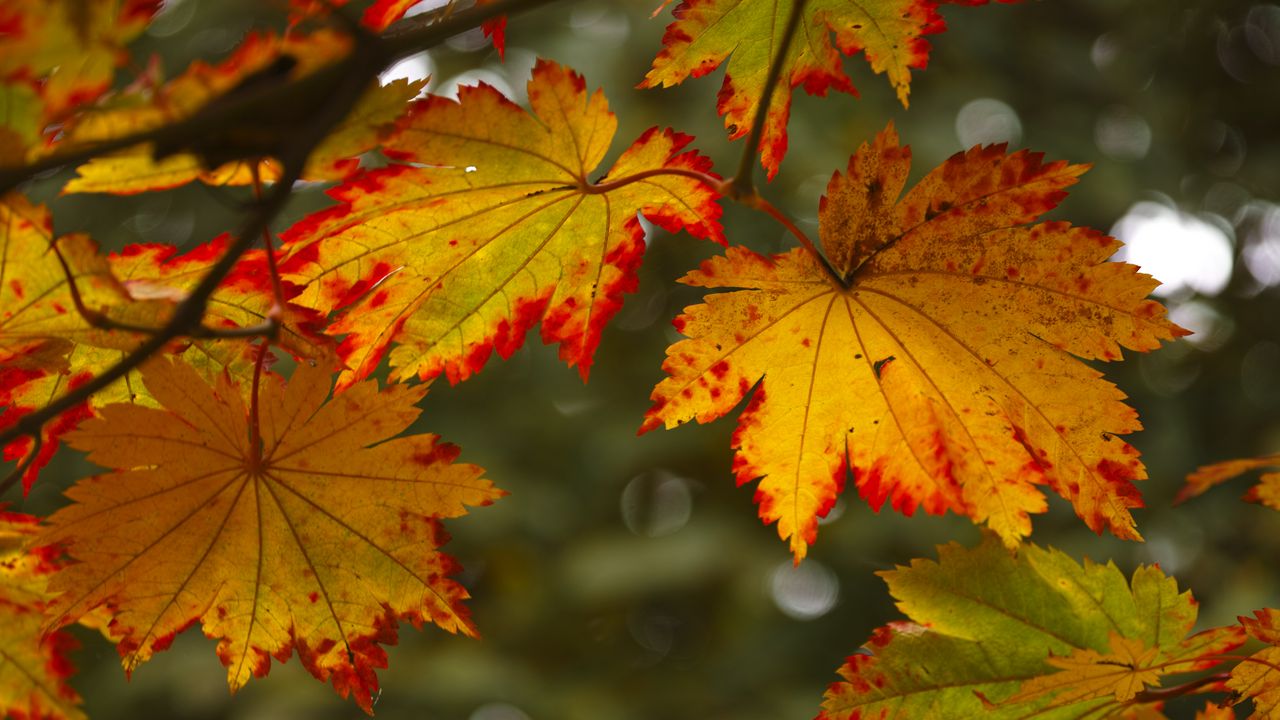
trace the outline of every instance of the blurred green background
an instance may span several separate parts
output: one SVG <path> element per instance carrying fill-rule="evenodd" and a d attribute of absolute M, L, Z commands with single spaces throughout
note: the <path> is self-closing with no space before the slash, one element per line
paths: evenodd
<path fill-rule="evenodd" d="M 669 321 L 701 294 L 673 281 L 717 249 L 708 243 L 657 231 L 651 235 L 640 287 L 604 335 L 589 385 L 537 341 L 458 387 L 435 383 L 418 426 L 462 446 L 464 460 L 482 465 L 510 497 L 449 524 L 482 641 L 405 628 L 382 679 L 377 717 L 461 720 L 769 720 L 812 717 L 836 668 L 879 625 L 900 617 L 875 572 L 933 554 L 938 542 L 976 543 L 980 532 L 965 519 L 875 513 L 849 492 L 825 523 L 808 560 L 794 568 L 785 544 L 757 520 L 751 488 L 735 488 L 730 472 L 732 419 L 635 437 L 667 345 L 677 337 Z M 1136 513 L 1145 545 L 1095 537 L 1059 499 L 1035 523 L 1034 541 L 1130 570 L 1156 561 L 1200 599 L 1203 624 L 1222 624 L 1259 607 L 1280 604 L 1280 515 L 1239 501 L 1243 480 L 1176 508 L 1170 503 L 1185 474 L 1204 462 L 1280 450 L 1280 56 L 1280 4 L 1259 0 L 1047 0 L 976 8 L 944 7 L 950 31 L 936 37 L 930 67 L 914 74 L 909 112 L 860 57 L 845 62 L 862 98 L 795 96 L 788 158 L 765 194 L 814 233 L 818 200 L 831 173 L 891 118 L 915 152 L 914 179 L 950 154 L 975 143 L 1001 141 L 1094 166 L 1053 217 L 1110 231 L 1133 243 L 1132 258 L 1169 283 L 1163 299 L 1195 336 L 1104 369 L 1131 397 L 1148 429 L 1131 439 L 1143 452 L 1152 478 L 1142 487 L 1149 508 Z M 523 86 L 538 55 L 569 64 L 605 90 L 620 126 L 610 160 L 650 125 L 669 125 L 689 134 L 725 175 L 735 168 L 742 143 L 728 143 L 713 103 L 723 71 L 670 90 L 637 90 L 671 15 L 649 19 L 657 0 L 567 0 L 511 20 L 506 63 L 474 32 L 399 67 L 400 74 L 431 74 L 433 92 L 484 79 L 523 102 Z M 363 714 L 289 662 L 230 697 L 211 642 L 191 630 L 125 682 L 113 647 L 85 631 L 74 682 L 94 718 L 358 718 Z M 109 250 L 137 241 L 197 244 L 235 227 L 245 194 L 196 186 L 128 198 L 58 195 L 60 176 L 36 184 L 30 194 L 52 205 L 58 232 L 87 231 Z M 221 59 L 251 27 L 284 27 L 281 4 L 254 0 L 176 0 L 133 47 L 138 67 L 154 52 L 173 75 L 195 58 Z M 725 214 L 729 239 L 764 252 L 791 247 L 780 228 L 751 211 L 729 205 Z M 61 490 L 92 469 L 67 450 L 20 507 L 44 514 L 61 505 Z M 302 191 L 276 230 L 326 201 L 318 187 Z M 1191 717 L 1191 705 L 1173 705 L 1174 716 Z"/>

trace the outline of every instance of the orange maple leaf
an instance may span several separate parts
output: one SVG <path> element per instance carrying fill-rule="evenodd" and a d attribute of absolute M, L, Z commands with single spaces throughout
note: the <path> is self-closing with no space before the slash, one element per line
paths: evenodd
<path fill-rule="evenodd" d="M 347 384 L 373 370 L 394 341 L 392 378 L 430 378 L 443 372 L 455 383 L 481 369 L 494 349 L 505 358 L 521 346 L 527 330 L 541 320 L 543 341 L 561 344 L 560 356 L 586 376 L 603 328 L 621 306 L 623 293 L 633 291 L 644 244 L 638 212 L 660 226 L 722 241 L 716 191 L 700 180 L 671 173 L 705 174 L 711 163 L 695 152 L 681 152 L 691 138 L 669 131 L 648 130 L 620 156 L 605 181 L 587 181 L 608 150 L 617 125 L 600 90 L 590 95 L 581 76 L 554 63 L 539 60 L 528 87 L 532 115 L 486 85 L 460 88 L 458 101 L 435 96 L 419 103 L 384 152 L 406 162 L 363 174 L 329 193 L 343 204 L 312 215 L 285 232 L 284 277 L 305 288 L 295 302 L 324 311 L 346 308 L 329 332 L 347 335 L 338 351 L 351 368 L 339 382 Z"/>
<path fill-rule="evenodd" d="M 296 649 L 306 669 L 367 709 L 378 684 L 373 669 L 386 666 L 381 644 L 396 642 L 398 621 L 432 622 L 453 633 L 476 634 L 465 607 L 466 591 L 449 577 L 458 564 L 437 549 L 448 539 L 438 520 L 465 514 L 468 506 L 487 505 L 502 495 L 471 465 L 453 463 L 457 449 L 425 434 L 389 439 L 414 422 L 425 386 L 394 385 L 379 393 L 373 381 L 358 384 L 328 403 L 329 371 L 301 365 L 287 385 L 267 377 L 258 398 L 261 441 L 256 443 L 241 390 L 224 374 L 210 387 L 196 371 L 182 363 L 157 358 L 143 368 L 144 383 L 163 408 L 111 404 L 66 439 L 94 462 L 120 471 L 81 481 L 67 493 L 74 503 L 54 514 L 39 542 L 63 544 L 77 561 L 53 579 L 55 625 L 72 621 L 103 605 L 114 616 L 107 630 L 117 640 L 128 672 L 169 645 L 175 635 L 197 621 L 215 639 L 233 690 L 268 672 L 271 656 L 285 661 Z"/>
<path fill-rule="evenodd" d="M 927 66 L 930 45 L 923 37 L 946 30 L 935 0 L 809 0 L 783 63 L 779 87 L 770 102 L 759 149 L 770 179 L 775 175 L 788 147 L 786 130 L 791 104 L 790 90 L 801 86 L 811 95 L 825 96 L 829 89 L 856 95 L 854 86 L 842 67 L 842 56 L 863 53 L 874 72 L 886 74 L 903 106 L 907 106 L 911 71 Z M 730 139 L 744 137 L 752 126 L 770 67 L 782 46 L 781 35 L 796 0 L 684 0 L 672 11 L 675 19 L 666 29 L 662 48 L 640 87 L 667 87 L 708 74 L 727 60 L 726 74 L 718 96 L 717 110 L 724 116 Z M 960 0 L 965 5 L 985 4 L 988 0 Z"/>
<path fill-rule="evenodd" d="M 911 156 L 891 126 L 851 158 L 847 175 L 834 174 L 820 208 L 821 237 L 828 258 L 822 262 L 800 249 L 770 258 L 736 246 L 681 279 L 694 286 L 749 288 L 708 297 L 705 304 L 687 308 L 675 325 L 690 338 L 670 347 L 664 367 L 670 377 L 657 386 L 642 431 L 694 419 L 706 423 L 727 413 L 760 382 L 733 438 L 738 483 L 761 479 L 756 496 L 762 519 L 775 523 L 799 560 L 816 536 L 817 521 L 832 507 L 851 467 L 861 493 L 876 510 L 887 500 L 902 512 L 955 510 L 987 524 L 1011 546 L 1030 533 L 1029 514 L 1045 511 L 1045 498 L 1036 485 L 1046 483 L 1070 501 L 1092 530 L 1138 539 L 1129 509 L 1142 503 L 1133 482 L 1146 476 L 1136 450 L 1116 437 L 1141 427 L 1121 392 L 1073 355 L 1088 359 L 1118 360 L 1121 346 L 1144 351 L 1185 332 L 1165 319 L 1163 306 L 1144 298 L 1157 283 L 1129 265 L 1104 262 L 1120 244 L 1111 237 L 1059 221 L 1025 226 L 1059 202 L 1086 167 L 1041 161 L 1041 155 L 989 146 L 954 155 L 901 198 Z"/>
<path fill-rule="evenodd" d="M 73 670 L 64 653 L 77 646 L 74 638 L 64 632 L 44 633 L 45 611 L 50 599 L 46 586 L 50 575 L 58 571 L 57 553 L 50 547 L 26 548 L 38 531 L 38 518 L 6 511 L 0 506 L 0 716 L 44 720 L 71 720 L 85 717 L 78 707 L 80 697 L 64 682 Z"/>

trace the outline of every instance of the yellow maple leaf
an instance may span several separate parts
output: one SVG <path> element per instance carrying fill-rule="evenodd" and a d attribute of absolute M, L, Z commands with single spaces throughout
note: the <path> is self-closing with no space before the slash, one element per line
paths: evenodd
<path fill-rule="evenodd" d="M 1162 305 L 1144 298 L 1157 283 L 1127 264 L 1104 262 L 1120 244 L 1102 233 L 1061 222 L 1026 225 L 1056 205 L 1086 167 L 1041 161 L 1041 155 L 989 146 L 954 155 L 901 198 L 911 159 L 891 126 L 851 158 L 847 175 L 834 174 L 819 212 L 825 261 L 799 249 L 770 258 L 736 246 L 681 279 L 686 285 L 747 289 L 708 296 L 704 304 L 687 308 L 675 325 L 689 338 L 670 347 L 664 368 L 670 376 L 657 386 L 642 430 L 719 418 L 757 387 L 733 438 L 738 483 L 761 479 L 756 495 L 762 519 L 774 523 L 799 560 L 816 537 L 817 520 L 832 507 L 851 468 L 861 494 L 877 509 L 887 500 L 900 511 L 960 512 L 988 525 L 1011 547 L 1030 532 L 1030 514 L 1046 510 L 1041 483 L 1070 500 L 1091 529 L 1139 539 L 1129 509 L 1142 503 L 1132 481 L 1146 477 L 1136 450 L 1116 437 L 1141 427 L 1121 392 L 1078 359 L 1116 360 L 1123 346 L 1144 351 L 1185 332 L 1165 319 Z"/>
<path fill-rule="evenodd" d="M 120 471 L 81 481 L 67 493 L 74 503 L 52 515 L 40 543 L 61 543 L 77 561 L 53 579 L 55 624 L 70 622 L 104 604 L 114 616 L 107 631 L 117 640 L 128 671 L 168 646 L 175 635 L 197 621 L 215 639 L 233 690 L 268 672 L 272 656 L 283 661 L 296 650 L 307 670 L 368 709 L 378 684 L 373 669 L 386 666 L 381 644 L 395 643 L 398 621 L 432 622 L 453 633 L 476 634 L 465 607 L 466 591 L 450 578 L 458 564 L 437 549 L 448 539 L 438 520 L 465 514 L 468 506 L 486 505 L 501 496 L 476 466 L 453 463 L 458 450 L 427 434 L 390 439 L 414 421 L 425 386 L 394 385 L 379 393 L 375 382 L 359 383 L 328 403 L 329 371 L 300 365 L 287 385 L 265 377 L 259 398 L 261 444 L 255 443 L 242 394 L 225 373 L 211 386 L 186 364 L 157 358 L 143 368 L 144 383 L 163 408 L 113 404 L 68 436 L 70 445 L 89 452 L 91 461 Z"/>

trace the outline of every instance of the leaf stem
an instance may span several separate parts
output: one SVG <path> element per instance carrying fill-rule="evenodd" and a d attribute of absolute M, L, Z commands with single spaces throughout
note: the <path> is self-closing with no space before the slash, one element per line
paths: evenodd
<path fill-rule="evenodd" d="M 602 194 L 639 182 L 658 176 L 680 176 L 695 180 L 707 185 L 718 194 L 727 197 L 725 180 L 715 175 L 685 168 L 670 168 L 660 167 L 646 170 L 614 180 L 608 180 L 597 183 L 584 183 L 577 188 L 587 194 Z"/>
<path fill-rule="evenodd" d="M 794 0 L 777 54 L 771 62 L 761 96 L 758 102 L 750 129 L 737 171 L 730 182 L 728 195 L 735 198 L 754 195 L 755 191 L 752 178 L 755 162 L 773 94 L 781 78 L 782 70 L 801 18 L 807 0 Z"/>
<path fill-rule="evenodd" d="M 1166 688 L 1155 688 L 1137 693 L 1133 699 L 1134 703 L 1139 704 L 1161 702 L 1177 697 L 1193 693 L 1205 686 L 1224 681 L 1230 677 L 1229 673 L 1223 672 L 1191 680 L 1184 683 Z"/>
<path fill-rule="evenodd" d="M 738 199 L 742 204 L 765 212 L 786 228 L 821 267 L 828 280 L 840 289 L 848 289 L 849 286 L 807 235 L 797 226 L 778 208 L 758 194 L 753 194 Z"/>
<path fill-rule="evenodd" d="M 271 342 L 269 338 L 263 338 L 259 346 L 255 360 L 252 379 L 249 422 L 249 433 L 250 451 L 248 460 L 252 474 L 258 472 L 262 466 L 262 449 L 263 445 L 260 427 L 260 404 L 259 400 L 261 379 L 262 372 Z"/>
<path fill-rule="evenodd" d="M 268 226 L 263 226 L 262 231 L 262 238 L 266 256 L 272 291 L 273 301 L 266 315 L 269 320 L 273 320 L 278 324 L 284 309 L 285 303 L 283 291 L 272 239 L 272 234 Z M 252 184 L 255 198 L 261 203 L 262 195 L 262 185 L 259 167 L 260 163 L 256 160 L 251 162 Z"/>
<path fill-rule="evenodd" d="M 848 289 L 848 285 L 806 234 L 780 210 L 753 190 L 750 194 L 734 196 L 730 192 L 729 188 L 732 181 L 722 179 L 715 175 L 685 168 L 654 168 L 613 180 L 594 184 L 586 183 L 577 188 L 587 194 L 600 194 L 651 178 L 665 175 L 687 177 L 703 183 L 722 196 L 743 205 L 766 213 L 785 228 L 813 258 L 822 268 L 830 281 L 841 289 Z"/>

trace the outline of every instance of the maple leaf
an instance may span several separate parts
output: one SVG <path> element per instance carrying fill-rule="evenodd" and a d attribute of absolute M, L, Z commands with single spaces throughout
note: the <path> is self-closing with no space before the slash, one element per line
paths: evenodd
<path fill-rule="evenodd" d="M 1220 662 L 1215 657 L 1242 644 L 1244 630 L 1235 624 L 1187 636 L 1195 623 L 1198 608 L 1189 591 L 1179 593 L 1176 582 L 1155 567 L 1140 566 L 1128 581 L 1113 564 L 1078 563 L 1060 551 L 1024 543 L 1014 555 L 990 535 L 973 550 L 954 544 L 939 547 L 939 561 L 915 560 L 908 566 L 880 573 L 909 622 L 892 623 L 875 631 L 863 654 L 854 654 L 840 670 L 843 679 L 828 688 L 819 720 L 980 717 L 998 720 L 1029 717 L 1064 718 L 1160 717 L 1159 713 L 1144 711 L 1136 686 L 1121 688 L 1123 680 L 1158 681 L 1155 671 L 1181 673 L 1203 670 Z M 1142 669 L 1107 665 L 1114 658 Z"/>
<path fill-rule="evenodd" d="M 129 60 L 123 46 L 142 32 L 160 6 L 159 0 L 120 0 L 87 2 L 83 0 L 7 0 L 0 8 L 0 38 L 5 48 L 0 54 L 0 76 L 10 85 L 25 85 L 40 98 L 40 127 L 61 117 L 75 107 L 95 99 L 110 89 L 117 68 Z"/>
<path fill-rule="evenodd" d="M 283 662 L 296 650 L 307 670 L 368 710 L 378 683 L 373 669 L 386 666 L 382 645 L 397 641 L 397 621 L 432 622 L 453 633 L 476 634 L 465 606 L 466 590 L 449 578 L 459 567 L 438 549 L 448 538 L 438 520 L 465 514 L 468 506 L 486 505 L 501 496 L 475 466 L 453 463 L 458 450 L 426 434 L 390 439 L 413 422 L 426 386 L 394 385 L 379 393 L 375 382 L 360 383 L 328 403 L 329 371 L 300 365 L 287 385 L 265 378 L 259 399 L 262 443 L 256 449 L 242 393 L 225 374 L 209 386 L 193 368 L 161 358 L 143 367 L 143 380 L 162 408 L 112 404 L 66 439 L 72 446 L 89 452 L 89 460 L 120 471 L 81 481 L 67 493 L 74 503 L 53 514 L 39 542 L 63 544 L 77 561 L 53 578 L 55 625 L 72 621 L 104 604 L 114 617 L 109 626 L 129 671 L 169 645 L 175 635 L 197 621 L 215 639 L 233 690 L 268 672 L 272 656 Z"/>
<path fill-rule="evenodd" d="M 1234 459 L 1201 467 L 1195 472 L 1188 476 L 1186 484 L 1177 495 L 1175 502 L 1180 503 L 1197 496 L 1217 485 L 1251 471 L 1263 468 L 1273 469 L 1261 475 L 1258 483 L 1244 494 L 1245 501 L 1258 503 L 1280 511 L 1280 473 L 1275 470 L 1280 467 L 1280 454 L 1254 458 Z"/>
<path fill-rule="evenodd" d="M 1232 669 L 1226 685 L 1234 693 L 1233 701 L 1252 700 L 1254 707 L 1254 717 L 1265 718 L 1280 716 L 1280 642 L 1280 611 L 1269 609 L 1255 611 L 1254 617 L 1240 617 L 1239 621 L 1250 638 L 1266 644 L 1265 648 L 1239 663 Z"/>
<path fill-rule="evenodd" d="M 1141 428 L 1121 392 L 1074 356 L 1092 360 L 1118 360 L 1121 346 L 1145 351 L 1186 332 L 1165 320 L 1163 306 L 1144 298 L 1157 283 L 1128 264 L 1105 262 L 1120 243 L 1098 232 L 1056 221 L 1026 226 L 1058 203 L 1085 168 L 991 145 L 954 155 L 901 198 L 911 159 L 891 126 L 852 157 L 846 175 L 834 174 L 819 210 L 821 237 L 828 259 L 821 262 L 800 249 L 770 258 L 737 246 L 686 275 L 680 282 L 706 288 L 733 287 L 747 290 L 710 295 L 675 321 L 688 339 L 672 345 L 641 432 L 694 419 L 707 423 L 727 413 L 758 384 L 733 437 L 737 483 L 761 479 L 756 494 L 762 520 L 775 523 L 798 561 L 816 537 L 817 520 L 833 506 L 851 468 L 861 495 L 877 510 L 888 500 L 897 511 L 961 512 L 995 530 L 1010 547 L 1030 533 L 1030 514 L 1045 511 L 1044 482 L 1069 501 L 1091 529 L 1139 539 L 1129 508 L 1142 505 L 1133 481 L 1146 477 L 1136 450 L 1116 437 Z"/>
<path fill-rule="evenodd" d="M 78 707 L 80 697 L 65 683 L 72 669 L 65 653 L 76 646 L 75 640 L 65 632 L 43 633 L 45 610 L 50 598 L 46 588 L 49 576 L 58 570 L 59 564 L 52 547 L 24 548 L 38 532 L 38 518 L 6 511 L 0 505 L 0 716 L 36 720 L 71 720 L 85 717 Z"/>
<path fill-rule="evenodd" d="M 383 152 L 406 163 L 364 173 L 329 193 L 342 204 L 305 218 L 283 235 L 287 256 L 280 267 L 284 277 L 305 289 L 294 301 L 323 312 L 346 308 L 328 332 L 346 335 L 338 351 L 350 368 L 339 382 L 344 385 L 369 374 L 394 342 L 392 378 L 429 378 L 443 372 L 455 383 L 481 369 L 494 349 L 506 358 L 522 344 L 527 330 L 541 320 L 543 342 L 560 344 L 560 357 L 586 377 L 604 325 L 621 306 L 623 293 L 633 291 L 644 244 L 638 213 L 669 230 L 683 229 L 723 243 L 715 191 L 699 180 L 669 173 L 706 173 L 711 163 L 693 151 L 681 152 L 691 138 L 671 131 L 648 130 L 621 155 L 603 182 L 586 180 L 607 152 L 617 124 L 600 90 L 590 95 L 580 74 L 540 59 L 527 88 L 533 113 L 524 111 L 488 85 L 459 88 L 459 101 L 434 96 L 419 102 Z"/>
<path fill-rule="evenodd" d="M 229 58 L 213 66 L 197 60 L 179 76 L 153 91 L 125 95 L 74 120 L 58 147 L 75 146 L 112 139 L 186 119 L 209 103 L 221 101 L 231 93 L 258 82 L 301 77 L 343 58 L 352 49 L 350 38 L 334 31 L 323 30 L 307 35 L 250 34 Z M 158 159 L 152 146 L 140 146 L 108 156 L 95 158 L 77 168 L 78 176 L 65 184 L 64 193 L 108 193 L 126 195 L 176 187 L 198 179 L 209 185 L 248 185 L 254 179 L 251 163 L 238 160 L 207 169 L 205 159 L 192 152 L 166 148 Z M 426 81 L 399 80 L 370 88 L 348 114 L 309 156 L 302 178 L 310 180 L 342 180 L 359 169 L 358 156 L 370 150 L 389 135 L 409 100 L 418 94 Z M 278 121 L 257 117 L 254 129 L 229 132 L 230 140 L 268 144 L 281 123 L 290 130 L 295 120 L 284 108 Z M 265 181 L 278 177 L 279 169 L 274 161 L 261 162 L 259 171 Z"/>
<path fill-rule="evenodd" d="M 842 68 L 841 52 L 850 56 L 862 51 L 874 72 L 886 74 L 904 107 L 908 103 L 910 71 L 926 67 L 930 46 L 923 36 L 944 31 L 945 25 L 934 0 L 809 0 L 783 63 L 778 92 L 771 98 L 759 147 L 762 163 L 772 180 L 787 149 L 786 127 L 789 117 L 792 89 L 802 86 L 809 95 L 825 96 L 829 89 L 856 95 L 854 86 Z M 667 87 L 708 74 L 728 59 L 725 78 L 718 95 L 717 111 L 724 116 L 730 139 L 737 139 L 750 132 L 769 70 L 782 44 L 781 34 L 796 0 L 684 0 L 672 11 L 675 19 L 666 29 L 662 48 L 640 87 Z M 985 4 L 988 0 L 964 0 L 965 5 Z"/>

